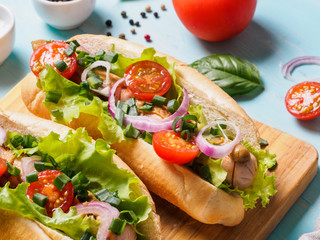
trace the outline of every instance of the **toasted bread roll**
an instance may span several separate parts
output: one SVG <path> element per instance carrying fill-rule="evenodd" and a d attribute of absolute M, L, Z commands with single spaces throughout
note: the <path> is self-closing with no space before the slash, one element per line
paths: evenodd
<path fill-rule="evenodd" d="M 242 199 L 228 194 L 210 184 L 185 168 L 181 166 L 167 163 L 157 156 L 153 150 L 152 146 L 143 141 L 139 140 L 132 140 L 129 144 L 124 142 L 113 144 L 112 147 L 117 150 L 118 154 L 136 173 L 147 185 L 149 189 L 180 208 L 199 221 L 210 224 L 218 223 L 229 226 L 232 226 L 240 223 L 244 216 L 243 203 Z M 169 63 L 175 62 L 175 71 L 177 78 L 177 83 L 188 91 L 190 99 L 190 104 L 200 104 L 209 122 L 219 118 L 224 118 L 232 122 L 241 129 L 242 137 L 254 146 L 259 148 L 259 134 L 253 122 L 239 105 L 234 100 L 215 84 L 194 69 L 190 68 L 184 63 L 157 51 L 156 55 L 166 57 Z M 99 35 L 85 35 L 78 35 L 72 38 L 78 41 L 83 48 L 88 50 L 92 54 L 101 49 L 109 52 L 114 45 L 116 52 L 131 58 L 136 58 L 140 56 L 144 48 L 143 46 L 123 40 Z M 26 105 L 31 112 L 41 117 L 48 118 L 48 110 L 43 110 L 39 111 L 44 95 L 40 93 L 35 96 L 26 92 L 35 92 L 37 78 L 29 73 L 23 80 L 22 96 Z M 94 137 L 101 137 L 100 133 L 94 125 L 95 121 L 88 121 L 84 115 L 80 115 L 79 119 L 75 119 L 71 122 L 70 126 L 74 128 L 81 126 L 87 127 L 89 134 Z"/>
<path fill-rule="evenodd" d="M 0 240 L 15 239 L 29 240 L 30 239 L 53 239 L 57 240 L 64 239 L 71 239 L 63 235 L 54 230 L 50 229 L 39 223 L 35 224 L 35 222 L 20 216 L 10 211 L 0 210 Z M 19 113 L 5 112 L 0 109 L 0 126 L 12 132 L 18 132 L 22 134 L 29 134 L 35 137 L 44 137 L 50 134 L 52 131 L 59 134 L 63 138 L 70 130 L 70 128 L 53 122 L 29 115 Z M 147 189 L 143 183 L 135 183 L 133 195 L 134 194 L 138 196 L 145 195 L 149 197 L 149 201 L 152 209 L 147 220 L 140 223 L 138 227 L 140 232 L 144 233 L 148 239 L 161 239 L 160 220 L 156 212 L 154 203 Z M 113 157 L 114 162 L 119 168 L 132 170 L 115 154 Z M 1 238 L 4 236 L 10 236 L 6 238 Z M 21 234 L 26 231 L 26 234 Z M 12 238 L 11 236 L 18 236 Z"/>

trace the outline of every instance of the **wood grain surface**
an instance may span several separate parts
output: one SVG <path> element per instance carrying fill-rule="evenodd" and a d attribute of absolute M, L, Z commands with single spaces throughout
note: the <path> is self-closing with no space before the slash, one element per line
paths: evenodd
<path fill-rule="evenodd" d="M 193 219 L 173 205 L 153 194 L 157 209 L 161 219 L 163 239 L 179 240 L 194 239 L 219 239 L 223 240 L 230 239 L 266 239 L 315 176 L 317 172 L 318 162 L 318 154 L 316 150 L 312 145 L 262 123 L 255 121 L 256 125 L 260 133 L 262 138 L 268 140 L 269 144 L 267 148 L 272 153 L 277 155 L 278 166 L 274 172 L 277 177 L 276 182 L 277 194 L 271 198 L 269 205 L 263 209 L 259 203 L 254 210 L 248 210 L 242 223 L 234 227 L 226 227 L 219 225 L 208 225 L 200 223 Z M 0 101 L 0 107 L 5 110 L 16 111 L 30 114 L 24 105 L 20 96 L 21 85 L 19 83 L 4 97 Z"/>

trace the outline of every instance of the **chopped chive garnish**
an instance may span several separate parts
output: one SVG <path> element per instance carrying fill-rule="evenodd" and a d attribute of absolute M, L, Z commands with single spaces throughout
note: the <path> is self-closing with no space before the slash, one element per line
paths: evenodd
<path fill-rule="evenodd" d="M 158 95 L 155 95 L 151 101 L 154 105 L 161 107 L 163 106 L 166 100 L 166 98 Z"/>
<path fill-rule="evenodd" d="M 135 213 L 131 210 L 125 210 L 120 212 L 120 219 L 124 220 L 129 224 L 133 224 L 137 222 L 139 220 Z"/>
<path fill-rule="evenodd" d="M 43 195 L 39 193 L 35 193 L 33 196 L 33 202 L 42 207 L 43 207 L 48 203 L 49 199 L 48 197 Z"/>
<path fill-rule="evenodd" d="M 171 113 L 173 113 L 177 111 L 179 107 L 179 104 L 177 100 L 175 99 L 171 99 L 173 100 L 169 100 L 167 104 L 167 110 Z"/>
<path fill-rule="evenodd" d="M 180 123 L 180 125 L 177 129 L 177 125 L 178 123 L 182 118 L 183 117 L 179 116 L 177 117 L 176 117 L 172 123 L 172 126 L 171 127 L 173 131 L 177 132 L 181 132 L 182 130 L 182 125 L 184 124 Z"/>
<path fill-rule="evenodd" d="M 95 193 L 95 197 L 100 201 L 104 201 L 110 196 L 112 196 L 112 193 L 107 189 L 103 189 Z"/>
<path fill-rule="evenodd" d="M 22 145 L 24 141 L 23 137 L 19 135 L 16 135 L 10 139 L 11 144 L 16 148 L 21 145 Z"/>
<path fill-rule="evenodd" d="M 7 169 L 8 173 L 12 175 L 12 176 L 19 177 L 20 173 L 20 169 L 19 169 L 11 164 L 7 161 L 6 160 Z"/>
<path fill-rule="evenodd" d="M 121 110 L 126 114 L 127 114 L 129 109 L 129 105 L 125 103 L 122 103 Z"/>
<path fill-rule="evenodd" d="M 127 138 L 132 138 L 137 139 L 140 134 L 140 131 L 133 127 L 131 122 L 129 125 L 127 125 L 126 129 L 124 131 L 124 136 L 129 137 Z"/>
<path fill-rule="evenodd" d="M 268 141 L 264 139 L 260 138 L 259 143 L 261 147 L 264 147 L 269 145 Z"/>
<path fill-rule="evenodd" d="M 127 114 L 133 116 L 138 116 L 138 111 L 136 105 L 132 105 L 134 106 L 130 106 L 129 110 Z"/>
<path fill-rule="evenodd" d="M 67 68 L 68 70 L 68 66 L 62 59 L 58 59 L 58 60 L 54 62 L 54 66 L 56 67 L 58 71 L 62 72 L 66 70 Z"/>
<path fill-rule="evenodd" d="M 51 163 L 45 162 L 36 162 L 35 161 L 34 166 L 37 171 L 37 172 L 41 172 L 46 170 L 50 170 L 54 169 L 54 167 Z"/>
<path fill-rule="evenodd" d="M 126 222 L 127 221 L 123 220 L 117 218 L 114 218 L 111 223 L 108 229 L 117 235 L 121 235 L 125 227 L 126 223 Z"/>
<path fill-rule="evenodd" d="M 72 180 L 65 174 L 63 173 L 61 174 L 55 178 L 54 182 L 53 183 L 56 188 L 60 191 L 62 191 L 62 189 Z"/>
<path fill-rule="evenodd" d="M 86 230 L 84 234 L 81 236 L 80 240 L 91 240 L 95 239 L 91 233 L 87 230 Z"/>
<path fill-rule="evenodd" d="M 143 106 L 140 108 L 139 109 L 139 110 L 147 112 L 150 112 L 152 110 L 153 106 L 153 104 L 151 103 L 145 102 Z"/>
<path fill-rule="evenodd" d="M 36 172 L 32 172 L 34 173 L 31 173 L 27 175 L 26 176 L 26 180 L 29 184 L 30 183 L 38 181 L 38 174 Z"/>
<path fill-rule="evenodd" d="M 116 192 L 112 193 L 107 189 L 103 189 L 95 193 L 96 198 L 101 201 L 107 202 L 108 203 L 115 207 L 119 206 L 121 202 L 121 200 L 118 196 Z"/>
<path fill-rule="evenodd" d="M 38 144 L 37 139 L 34 137 L 28 134 L 24 135 L 23 136 L 23 141 L 22 146 L 25 148 L 32 148 L 37 146 Z"/>
<path fill-rule="evenodd" d="M 75 171 L 71 170 L 66 167 L 60 169 L 58 170 L 66 174 L 69 178 L 72 178 L 76 175 Z"/>
<path fill-rule="evenodd" d="M 87 201 L 88 197 L 88 191 L 84 189 L 79 189 L 81 190 L 76 191 L 77 195 L 77 199 L 81 202 L 83 202 Z"/>
<path fill-rule="evenodd" d="M 191 137 L 190 131 L 188 130 L 183 130 L 181 133 L 181 138 L 185 140 L 185 141 L 189 141 Z"/>
<path fill-rule="evenodd" d="M 268 169 L 270 170 L 275 170 L 278 164 L 276 160 L 273 166 Z"/>
<path fill-rule="evenodd" d="M 52 102 L 57 104 L 62 96 L 62 93 L 58 92 L 48 91 L 45 98 L 45 102 Z"/>
<path fill-rule="evenodd" d="M 70 57 L 71 56 L 74 54 L 76 49 L 70 46 L 68 48 L 64 50 L 64 53 L 68 56 Z"/>
<path fill-rule="evenodd" d="M 123 113 L 122 109 L 118 108 L 116 108 L 115 115 L 115 119 L 118 125 L 121 127 L 123 126 L 124 116 L 124 111 Z"/>
<path fill-rule="evenodd" d="M 81 172 L 78 173 L 71 179 L 73 187 L 74 187 L 75 191 L 77 191 L 88 186 L 90 182 L 88 178 Z"/>
<path fill-rule="evenodd" d="M 133 97 L 128 99 L 124 102 L 130 106 L 130 107 L 135 106 L 135 100 Z"/>
<path fill-rule="evenodd" d="M 58 168 L 58 165 L 54 159 L 54 158 L 47 154 L 43 154 L 41 157 L 41 162 L 46 163 L 48 163 L 48 160 L 52 165 L 52 166 L 56 168 L 57 166 Z"/>
<path fill-rule="evenodd" d="M 181 128 L 186 129 L 193 131 L 197 126 L 197 122 L 198 120 L 196 116 L 194 115 L 187 115 L 182 118 L 183 121 L 182 122 L 183 127 Z"/>
<path fill-rule="evenodd" d="M 96 89 L 100 87 L 103 83 L 103 82 L 98 75 L 96 75 L 93 71 L 89 71 L 88 74 L 89 78 L 86 80 L 89 84 L 89 85 L 92 89 Z"/>
<path fill-rule="evenodd" d="M 56 110 L 52 110 L 51 113 L 54 117 L 62 117 L 63 115 L 63 111 L 62 111 L 58 109 L 54 109 Z"/>
<path fill-rule="evenodd" d="M 150 144 L 152 144 L 152 140 L 153 136 L 152 134 L 146 131 L 145 131 L 141 134 L 141 138 L 145 141 Z"/>
<path fill-rule="evenodd" d="M 111 63 L 115 63 L 118 59 L 118 54 L 113 52 L 108 52 L 104 54 L 103 59 L 105 61 L 107 61 Z"/>

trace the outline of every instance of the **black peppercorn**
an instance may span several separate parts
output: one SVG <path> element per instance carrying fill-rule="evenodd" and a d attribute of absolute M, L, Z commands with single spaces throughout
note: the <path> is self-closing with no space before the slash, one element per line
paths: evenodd
<path fill-rule="evenodd" d="M 139 21 L 138 21 L 134 24 L 138 27 L 140 26 L 140 25 Z"/>
<path fill-rule="evenodd" d="M 106 20 L 105 24 L 107 24 L 105 25 L 109 27 L 112 26 L 112 22 L 109 18 L 108 20 Z"/>
<path fill-rule="evenodd" d="M 108 36 L 112 36 L 111 32 L 107 32 L 106 35 Z"/>
<path fill-rule="evenodd" d="M 159 18 L 159 16 L 157 12 L 154 12 L 154 14 L 155 18 Z"/>
<path fill-rule="evenodd" d="M 142 18 L 146 18 L 146 13 L 144 12 L 139 13 L 141 14 Z"/>
<path fill-rule="evenodd" d="M 127 15 L 125 11 L 123 11 L 122 10 L 121 15 L 123 18 L 127 18 Z"/>
<path fill-rule="evenodd" d="M 129 21 L 130 25 L 134 25 L 135 24 L 133 19 L 130 19 Z"/>

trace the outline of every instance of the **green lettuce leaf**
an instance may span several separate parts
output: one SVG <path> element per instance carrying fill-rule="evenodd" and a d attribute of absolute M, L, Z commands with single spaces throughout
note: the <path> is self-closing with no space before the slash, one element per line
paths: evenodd
<path fill-rule="evenodd" d="M 21 146 L 17 147 L 14 147 L 11 142 L 10 139 L 17 135 L 21 135 L 17 133 L 13 133 L 8 131 L 6 135 L 7 136 L 7 140 L 4 143 L 5 146 L 10 148 L 15 157 L 19 158 L 22 154 L 32 155 L 36 153 L 38 151 L 38 147 L 37 146 L 32 148 L 22 148 Z"/>
<path fill-rule="evenodd" d="M 189 105 L 188 109 L 188 113 L 191 115 L 195 115 L 197 117 L 198 121 L 198 130 L 200 130 L 205 126 L 208 124 L 205 116 L 204 115 L 202 108 L 202 106 L 200 105 Z"/>
<path fill-rule="evenodd" d="M 58 103 L 44 101 L 44 105 L 50 112 L 56 110 L 62 111 L 63 115 L 57 117 L 51 114 L 51 118 L 55 121 L 62 124 L 68 124 L 75 118 L 79 118 L 80 113 L 86 113 L 94 117 L 83 124 L 89 126 L 93 124 L 96 124 L 102 135 L 108 143 L 121 142 L 124 138 L 123 132 L 120 126 L 118 126 L 110 114 L 104 107 L 105 106 L 102 100 L 95 96 L 91 99 L 86 96 L 80 96 L 80 85 L 77 84 L 65 78 L 59 74 L 50 66 L 46 65 L 45 69 L 40 74 L 40 81 L 38 85 L 46 94 L 50 91 L 61 93 L 62 95 Z"/>
<path fill-rule="evenodd" d="M 218 187 L 220 187 L 226 179 L 227 173 L 223 167 L 222 166 L 222 159 L 216 159 L 218 160 L 213 159 L 210 157 L 201 157 L 197 159 L 197 162 L 202 164 L 206 166 L 208 166 L 210 172 L 210 176 L 206 179 L 210 182 L 215 186 Z"/>
<path fill-rule="evenodd" d="M 71 207 L 69 212 L 65 213 L 60 209 L 55 211 L 52 218 L 45 215 L 45 209 L 30 201 L 26 194 L 27 189 L 30 184 L 24 183 L 19 184 L 16 189 L 9 189 L 9 182 L 2 188 L 0 188 L 0 209 L 11 210 L 16 212 L 23 216 L 31 219 L 35 219 L 47 226 L 53 229 L 59 230 L 74 239 L 80 239 L 81 237 L 88 228 L 91 233 L 96 234 L 99 223 L 91 217 L 84 217 L 76 214 L 76 207 Z"/>

